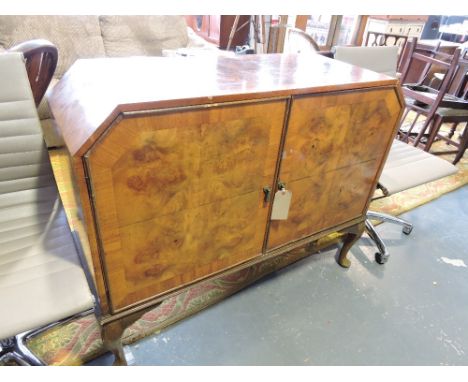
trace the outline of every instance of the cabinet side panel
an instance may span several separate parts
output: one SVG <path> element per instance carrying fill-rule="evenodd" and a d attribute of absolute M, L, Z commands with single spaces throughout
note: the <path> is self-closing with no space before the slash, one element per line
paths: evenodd
<path fill-rule="evenodd" d="M 79 219 L 78 225 L 82 225 L 78 230 L 82 242 L 87 239 L 86 243 L 89 244 L 89 252 L 87 252 L 87 246 L 84 245 L 85 254 L 90 270 L 92 270 L 94 281 L 96 285 L 98 295 L 100 303 L 101 314 L 105 314 L 109 313 L 109 307 L 104 278 L 97 239 L 94 220 L 84 167 L 82 159 L 78 158 L 71 158 L 74 171 L 74 180 L 75 185 L 74 190 L 78 190 L 80 195 L 78 207 L 78 214 L 77 218 Z M 82 235 L 83 228 L 86 230 L 87 238 Z"/>

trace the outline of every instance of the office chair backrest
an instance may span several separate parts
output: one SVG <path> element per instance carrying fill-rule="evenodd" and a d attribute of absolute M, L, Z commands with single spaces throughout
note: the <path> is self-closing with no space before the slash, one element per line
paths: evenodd
<path fill-rule="evenodd" d="M 10 52 L 22 52 L 24 56 L 27 71 L 31 88 L 34 98 L 36 106 L 39 106 L 51 81 L 56 69 L 58 60 L 58 49 L 49 41 L 41 39 L 25 41 L 7 50 Z"/>
<path fill-rule="evenodd" d="M 8 204 L 43 201 L 46 193 L 53 192 L 55 198 L 56 192 L 55 182 L 47 151 L 45 146 L 39 121 L 30 86 L 23 61 L 22 53 L 9 53 L 1 55 L 0 64 L 1 81 L 0 94 L 0 208 L 6 207 Z"/>
<path fill-rule="evenodd" d="M 22 53 L 2 53 L 0 57 L 0 273 L 0 305 L 2 309 L 0 329 L 0 340 L 72 315 L 93 307 L 93 301 L 61 203 L 38 117 Z"/>
<path fill-rule="evenodd" d="M 362 67 L 380 73 L 385 74 L 392 77 L 396 77 L 398 54 L 398 46 L 386 46 L 358 47 L 336 46 L 334 58 L 341 61 L 349 63 L 353 65 Z"/>

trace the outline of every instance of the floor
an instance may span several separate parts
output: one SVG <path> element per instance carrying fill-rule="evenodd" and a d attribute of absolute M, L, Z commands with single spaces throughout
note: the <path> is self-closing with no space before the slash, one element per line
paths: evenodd
<path fill-rule="evenodd" d="M 386 223 L 377 227 L 389 248 L 391 256 L 387 264 L 379 266 L 373 259 L 375 250 L 368 238 L 363 237 L 351 250 L 352 267 L 344 270 L 335 263 L 336 249 L 325 251 L 298 262 L 256 283 L 233 296 L 153 336 L 126 347 L 127 359 L 133 365 L 468 365 L 468 242 L 468 185 L 460 189 L 402 215 L 416 226 L 410 236 L 403 235 L 399 227 Z M 114 358 L 108 353 L 88 365 L 109 365 Z"/>

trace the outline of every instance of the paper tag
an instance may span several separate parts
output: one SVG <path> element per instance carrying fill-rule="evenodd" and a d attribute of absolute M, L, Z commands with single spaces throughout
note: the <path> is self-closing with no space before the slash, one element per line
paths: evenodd
<path fill-rule="evenodd" d="M 285 189 L 276 192 L 274 198 L 272 209 L 271 220 L 286 220 L 288 216 L 292 195 L 292 192 Z"/>

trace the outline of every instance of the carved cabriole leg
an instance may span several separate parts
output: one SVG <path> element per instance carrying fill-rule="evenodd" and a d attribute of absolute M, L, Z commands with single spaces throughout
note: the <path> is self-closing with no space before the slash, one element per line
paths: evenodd
<path fill-rule="evenodd" d="M 101 323 L 101 333 L 102 339 L 105 349 L 113 353 L 115 358 L 113 365 L 116 366 L 126 366 L 127 364 L 122 342 L 122 336 L 125 329 L 141 318 L 141 316 L 150 310 L 156 308 L 156 306 L 152 306 L 147 308 L 111 322 Z"/>
<path fill-rule="evenodd" d="M 119 320 L 101 325 L 101 334 L 103 343 L 105 348 L 114 354 L 114 365 L 127 365 L 123 349 L 122 342 L 122 335 L 127 326 L 123 324 L 122 320 Z"/>
<path fill-rule="evenodd" d="M 343 241 L 343 245 L 339 253 L 338 258 L 338 264 L 343 267 L 348 268 L 350 267 L 351 263 L 347 256 L 350 249 L 354 244 L 362 235 L 364 231 L 365 227 L 365 223 L 361 222 L 351 227 L 345 231 L 342 232 L 346 233 Z"/>

